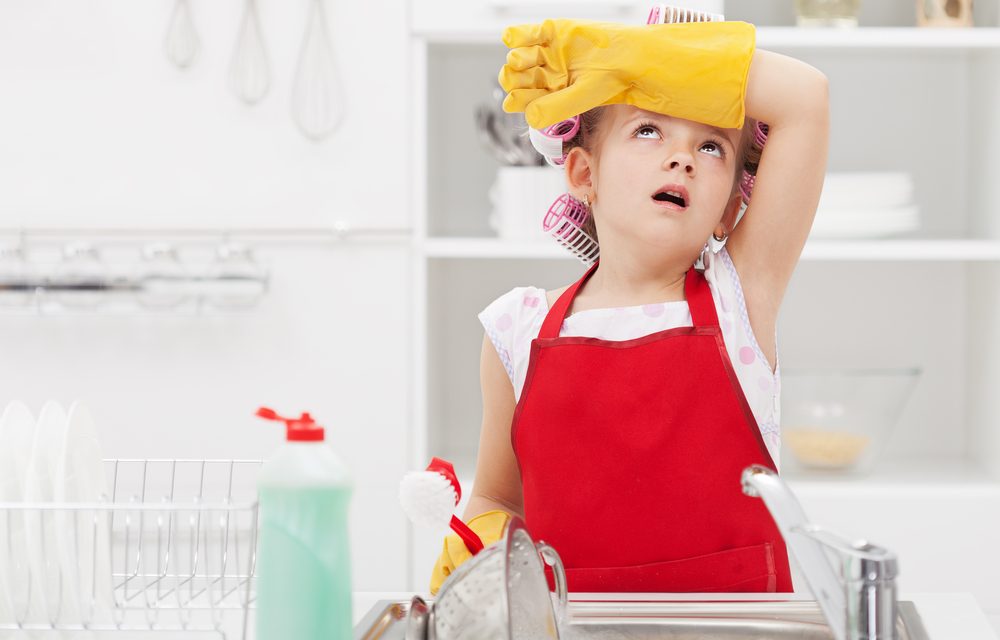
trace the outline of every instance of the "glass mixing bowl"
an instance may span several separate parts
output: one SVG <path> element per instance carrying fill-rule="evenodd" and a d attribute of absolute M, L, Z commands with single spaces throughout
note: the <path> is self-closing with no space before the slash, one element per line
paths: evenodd
<path fill-rule="evenodd" d="M 813 472 L 866 473 L 874 467 L 906 404 L 920 375 L 918 368 L 889 369 L 783 370 L 781 374 L 781 431 L 782 435 L 781 472 Z"/>

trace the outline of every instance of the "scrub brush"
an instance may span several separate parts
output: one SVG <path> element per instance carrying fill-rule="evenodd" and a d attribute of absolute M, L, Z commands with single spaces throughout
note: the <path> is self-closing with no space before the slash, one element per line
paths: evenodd
<path fill-rule="evenodd" d="M 475 555 L 485 547 L 478 535 L 453 513 L 461 497 L 461 488 L 452 464 L 448 461 L 434 457 L 425 471 L 407 473 L 401 481 L 399 495 L 401 506 L 411 521 L 415 524 L 429 527 L 442 528 L 447 525 L 462 539 L 471 554 Z"/>

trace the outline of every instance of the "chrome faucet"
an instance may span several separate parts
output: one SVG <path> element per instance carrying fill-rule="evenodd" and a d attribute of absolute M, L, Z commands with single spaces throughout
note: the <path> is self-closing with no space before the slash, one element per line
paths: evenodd
<path fill-rule="evenodd" d="M 809 523 L 797 498 L 772 469 L 759 465 L 753 465 L 744 469 L 741 479 L 742 491 L 749 496 L 762 498 L 799 566 L 836 640 L 897 640 L 896 621 L 898 608 L 896 585 L 898 566 L 895 554 L 887 549 L 862 541 L 852 543 L 832 533 Z M 837 565 L 830 561 L 827 551 L 832 551 Z"/>

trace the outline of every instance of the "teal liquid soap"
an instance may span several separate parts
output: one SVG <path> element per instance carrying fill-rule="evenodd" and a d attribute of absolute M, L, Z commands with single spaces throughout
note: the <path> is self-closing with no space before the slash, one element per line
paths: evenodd
<path fill-rule="evenodd" d="M 259 640 L 349 640 L 353 639 L 350 560 L 347 521 L 350 488 L 346 486 L 322 487 L 273 487 L 261 487 L 259 494 L 261 520 L 257 574 L 257 636 Z"/>

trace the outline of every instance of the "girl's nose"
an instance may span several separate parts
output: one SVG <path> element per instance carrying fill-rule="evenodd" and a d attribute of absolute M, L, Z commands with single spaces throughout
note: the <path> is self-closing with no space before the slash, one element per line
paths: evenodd
<path fill-rule="evenodd" d="M 681 166 L 686 173 L 693 174 L 695 169 L 692 155 L 686 151 L 682 150 L 677 150 L 670 153 L 667 157 L 665 164 L 668 169 L 673 170 Z"/>

